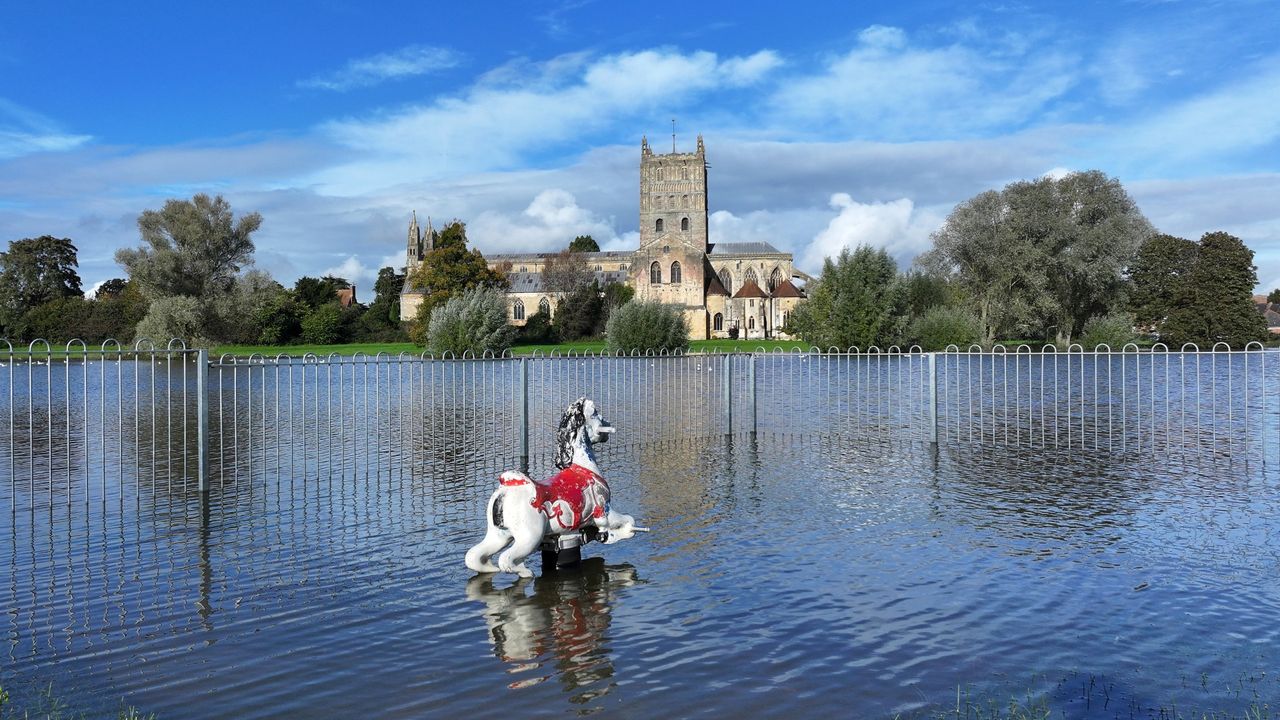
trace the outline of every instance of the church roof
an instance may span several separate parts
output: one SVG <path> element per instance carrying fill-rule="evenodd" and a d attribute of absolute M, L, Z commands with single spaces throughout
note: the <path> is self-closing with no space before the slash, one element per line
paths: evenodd
<path fill-rule="evenodd" d="M 803 297 L 802 293 L 788 280 L 784 280 L 774 288 L 773 295 L 776 298 L 798 298 Z"/>
<path fill-rule="evenodd" d="M 729 293 L 716 273 L 710 268 L 710 264 L 708 261 L 704 270 L 704 276 L 707 278 L 705 292 L 706 295 L 716 295 L 729 296 Z"/>
<path fill-rule="evenodd" d="M 763 291 L 753 280 L 748 279 L 733 296 L 734 299 L 741 298 L 767 298 L 768 294 Z"/>
<path fill-rule="evenodd" d="M 543 292 L 547 291 L 544 285 L 543 272 L 510 272 L 506 275 L 510 285 L 508 292 L 517 293 Z M 625 283 L 627 279 L 627 273 L 623 271 L 593 271 L 593 279 L 602 286 L 612 283 Z"/>
<path fill-rule="evenodd" d="M 766 242 L 720 242 L 711 245 L 708 253 L 716 256 L 735 255 L 786 254 Z"/>

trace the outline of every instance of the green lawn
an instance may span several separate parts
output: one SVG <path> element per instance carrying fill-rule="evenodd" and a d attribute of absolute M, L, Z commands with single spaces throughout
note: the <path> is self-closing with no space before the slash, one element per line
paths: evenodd
<path fill-rule="evenodd" d="M 271 357 L 278 355 L 300 356 L 310 353 L 323 357 L 333 353 L 344 355 L 353 355 L 360 352 L 370 356 L 383 352 L 395 357 L 404 351 L 418 356 L 423 349 L 410 343 L 359 343 L 340 345 L 292 345 L 270 346 L 224 345 L 210 349 L 210 357 L 216 358 L 224 354 L 247 356 L 255 354 Z M 691 342 L 690 352 L 750 352 L 762 348 L 766 351 L 780 350 L 807 349 L 807 345 L 801 342 L 789 341 L 763 341 L 706 340 Z M 518 345 L 511 348 L 514 355 L 550 354 L 554 352 L 564 354 L 569 352 L 586 353 L 599 353 L 605 351 L 606 343 L 601 340 L 545 345 Z"/>

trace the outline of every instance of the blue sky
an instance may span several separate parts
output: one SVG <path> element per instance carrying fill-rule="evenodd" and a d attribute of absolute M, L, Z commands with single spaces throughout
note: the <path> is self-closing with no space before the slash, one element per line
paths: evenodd
<path fill-rule="evenodd" d="M 582 0 L 556 3 L 240 3 L 20 3 L 0 1 L 0 241 L 53 233 L 76 241 L 86 288 L 123 272 L 111 260 L 115 248 L 139 244 L 136 216 L 170 198 L 221 192 L 238 212 L 261 211 L 257 264 L 288 286 L 301 274 L 339 273 L 370 289 L 378 266 L 401 263 L 408 215 L 466 219 L 472 241 L 484 252 L 558 250 L 577 234 L 591 233 L 609 250 L 636 246 L 639 137 L 669 148 L 672 117 L 682 151 L 703 133 L 709 157 L 713 241 L 766 241 L 794 253 L 801 268 L 817 270 L 823 256 L 860 243 L 887 248 L 905 268 L 958 201 L 1014 180 L 1094 167 L 1120 179 L 1157 229 L 1188 237 L 1225 229 L 1256 250 L 1260 288 L 1280 287 L 1280 6 L 1270 2 L 881 3 L 624 3 Z"/>

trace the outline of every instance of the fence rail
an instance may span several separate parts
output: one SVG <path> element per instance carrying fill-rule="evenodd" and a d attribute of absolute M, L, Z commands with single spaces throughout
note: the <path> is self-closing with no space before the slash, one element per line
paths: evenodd
<path fill-rule="evenodd" d="M 822 351 L 647 355 L 567 354 L 465 358 L 402 355 L 212 357 L 174 341 L 161 349 L 144 341 L 128 349 L 112 341 L 93 350 L 77 340 L 58 350 L 39 340 L 22 350 L 0 347 L 0 478 L 0 507 L 32 509 L 110 500 L 121 503 L 260 482 L 303 482 L 322 477 L 383 477 L 486 464 L 546 468 L 561 409 L 581 394 L 594 398 L 621 432 L 615 442 L 638 444 L 747 433 L 853 438 L 869 442 L 951 447 L 989 446 L 1162 458 L 1188 456 L 1280 462 L 1280 355 L 1255 344 L 1244 350 L 1183 348 L 1067 349 L 927 352 L 852 348 Z"/>

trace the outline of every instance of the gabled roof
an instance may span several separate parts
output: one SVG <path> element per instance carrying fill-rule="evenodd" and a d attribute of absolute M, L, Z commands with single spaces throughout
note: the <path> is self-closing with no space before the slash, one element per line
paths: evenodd
<path fill-rule="evenodd" d="M 708 268 L 704 268 L 704 275 L 706 278 L 706 286 L 705 291 L 706 295 L 716 295 L 729 296 L 729 293 L 715 272 L 710 270 L 708 265 Z"/>
<path fill-rule="evenodd" d="M 766 298 L 769 296 L 752 280 L 748 279 L 733 296 L 734 299 L 741 298 Z"/>
<path fill-rule="evenodd" d="M 805 296 L 788 280 L 784 280 L 774 288 L 773 295 L 776 298 L 800 298 Z"/>
<path fill-rule="evenodd" d="M 734 255 L 785 254 L 766 242 L 721 242 L 710 245 L 709 253 L 717 256 Z"/>

